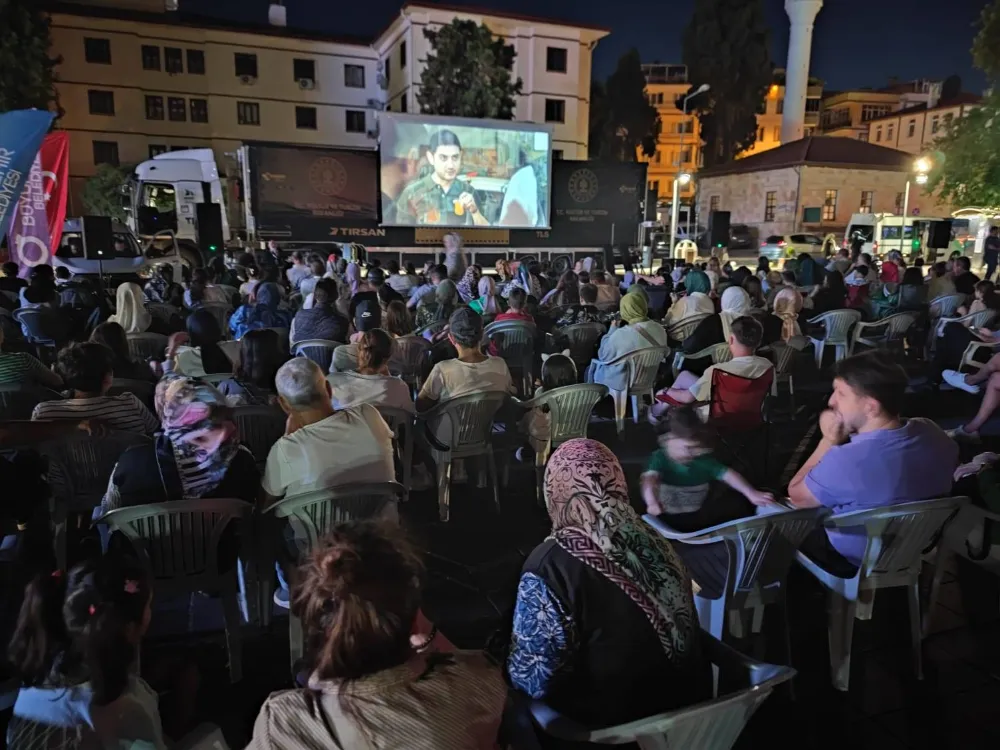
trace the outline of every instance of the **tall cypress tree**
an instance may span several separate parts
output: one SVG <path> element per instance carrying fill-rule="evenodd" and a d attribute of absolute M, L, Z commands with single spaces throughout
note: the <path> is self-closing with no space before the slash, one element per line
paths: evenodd
<path fill-rule="evenodd" d="M 765 93 L 772 81 L 773 68 L 769 52 L 769 32 L 765 24 L 761 0 L 696 0 L 694 12 L 683 36 L 683 55 L 693 91 L 702 84 L 709 84 L 711 90 L 689 101 L 689 111 L 697 112 L 700 122 L 704 151 L 705 167 L 730 161 L 755 142 L 757 129 L 756 114 L 763 111 Z"/>
<path fill-rule="evenodd" d="M 638 52 L 634 47 L 621 57 L 615 70 L 604 85 L 594 82 L 591 91 L 590 142 L 590 157 L 613 161 L 637 161 L 640 153 L 651 157 L 656 151 L 655 144 L 659 121 L 656 109 L 650 105 L 645 90 L 645 81 Z"/>
<path fill-rule="evenodd" d="M 54 69 L 62 60 L 49 54 L 51 42 L 49 18 L 38 8 L 38 0 L 0 0 L 0 112 L 13 110 L 33 108 L 49 110 L 58 110 L 58 100 L 54 84 L 55 78 Z"/>

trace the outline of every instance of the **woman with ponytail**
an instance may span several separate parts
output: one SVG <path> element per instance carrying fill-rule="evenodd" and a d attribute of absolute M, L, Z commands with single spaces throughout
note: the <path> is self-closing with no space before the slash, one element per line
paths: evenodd
<path fill-rule="evenodd" d="M 156 694 L 135 672 L 140 642 L 149 625 L 151 614 L 151 587 L 146 573 L 136 562 L 119 558 L 83 563 L 66 572 L 60 571 L 38 576 L 28 585 L 7 656 L 22 681 L 8 730 L 6 746 L 12 750 L 54 746 L 62 740 L 77 742 L 80 747 L 111 748 L 137 746 L 165 749 Z"/>

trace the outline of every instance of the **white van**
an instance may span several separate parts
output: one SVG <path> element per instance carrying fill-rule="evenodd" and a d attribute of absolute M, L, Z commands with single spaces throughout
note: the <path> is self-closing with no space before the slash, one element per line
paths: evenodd
<path fill-rule="evenodd" d="M 863 240 L 862 252 L 883 255 L 894 250 L 899 251 L 905 256 L 920 253 L 923 246 L 924 233 L 928 224 L 942 219 L 938 218 L 907 216 L 904 224 L 903 217 L 891 214 L 859 214 L 853 214 L 846 231 L 843 243 L 844 248 L 850 249 L 855 239 L 859 238 Z"/>

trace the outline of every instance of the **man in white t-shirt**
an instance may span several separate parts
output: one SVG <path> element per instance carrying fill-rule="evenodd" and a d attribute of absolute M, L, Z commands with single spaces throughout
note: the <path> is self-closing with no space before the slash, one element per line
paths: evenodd
<path fill-rule="evenodd" d="M 426 411 L 440 401 L 470 394 L 492 391 L 514 393 L 514 386 L 506 363 L 502 358 L 486 356 L 480 349 L 483 333 L 483 318 L 472 309 L 463 307 L 453 312 L 449 319 L 448 338 L 458 352 L 458 358 L 442 361 L 435 365 L 418 395 L 417 411 Z"/>

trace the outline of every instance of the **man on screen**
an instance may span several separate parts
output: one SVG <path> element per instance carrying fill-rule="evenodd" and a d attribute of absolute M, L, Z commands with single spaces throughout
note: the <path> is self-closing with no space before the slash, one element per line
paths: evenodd
<path fill-rule="evenodd" d="M 434 170 L 429 175 L 408 185 L 399 196 L 395 207 L 397 224 L 437 225 L 454 226 L 471 225 L 488 226 L 489 222 L 479 209 L 482 199 L 467 181 L 459 178 L 462 158 L 462 146 L 456 134 L 448 129 L 441 129 L 430 138 L 427 158 Z"/>

